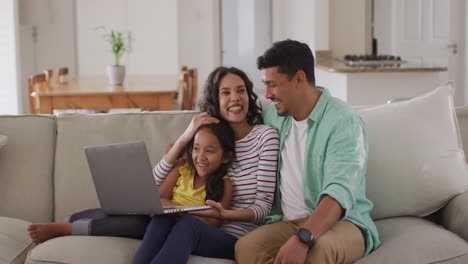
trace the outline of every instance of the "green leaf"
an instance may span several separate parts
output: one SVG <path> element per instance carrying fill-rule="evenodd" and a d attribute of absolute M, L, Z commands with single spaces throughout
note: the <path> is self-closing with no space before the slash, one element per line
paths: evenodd
<path fill-rule="evenodd" d="M 121 57 L 124 55 L 125 51 L 125 47 L 126 45 L 125 40 L 129 40 L 129 37 L 121 32 L 113 30 L 110 31 L 110 34 L 105 28 L 101 27 L 96 29 L 100 29 L 107 33 L 105 33 L 104 38 L 110 43 L 112 52 L 114 57 L 115 65 L 119 65 Z"/>

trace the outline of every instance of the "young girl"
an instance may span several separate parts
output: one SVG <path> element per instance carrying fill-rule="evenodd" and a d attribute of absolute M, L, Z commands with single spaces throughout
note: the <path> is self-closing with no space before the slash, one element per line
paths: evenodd
<path fill-rule="evenodd" d="M 227 170 L 235 155 L 235 147 L 233 131 L 227 122 L 220 122 L 201 126 L 186 147 L 186 158 L 181 160 L 176 160 L 182 150 L 176 143 L 155 168 L 154 173 L 156 178 L 164 178 L 160 188 L 161 198 L 164 205 L 204 205 L 206 200 L 220 201 L 222 205 L 231 208 L 232 184 L 227 174 Z M 183 239 L 184 235 L 180 228 L 173 229 L 180 219 L 193 217 L 192 221 L 201 225 L 220 226 L 220 221 L 213 218 L 196 217 L 187 215 L 159 215 L 154 216 L 147 228 L 141 245 L 135 256 L 134 263 L 162 263 L 158 258 L 164 257 L 159 254 L 166 241 Z M 164 250 L 162 254 L 168 254 Z"/>

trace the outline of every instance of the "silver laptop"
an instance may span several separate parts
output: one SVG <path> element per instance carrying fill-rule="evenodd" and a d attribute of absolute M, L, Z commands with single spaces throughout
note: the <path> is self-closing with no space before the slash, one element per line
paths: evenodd
<path fill-rule="evenodd" d="M 101 207 L 106 214 L 161 214 L 182 212 L 187 211 L 208 209 L 211 206 L 181 206 L 166 208 L 161 205 L 159 190 L 154 181 L 152 169 L 146 147 L 144 142 L 133 142 L 129 143 L 93 146 L 84 147 L 84 149 L 87 160 Z"/>

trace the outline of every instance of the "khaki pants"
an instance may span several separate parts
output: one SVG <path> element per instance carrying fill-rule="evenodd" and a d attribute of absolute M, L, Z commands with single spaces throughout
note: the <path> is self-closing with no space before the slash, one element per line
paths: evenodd
<path fill-rule="evenodd" d="M 365 248 L 365 241 L 362 233 L 360 229 L 349 221 L 340 221 L 331 229 L 314 242 L 316 243 L 309 250 L 305 263 L 331 264 L 338 263 L 352 263 L 364 256 Z M 237 263 L 242 264 L 252 263 L 259 264 L 274 263 L 275 256 L 283 244 L 294 235 L 306 219 L 302 218 L 294 221 L 283 221 L 273 224 L 265 225 L 260 227 L 238 240 L 235 251 Z"/>

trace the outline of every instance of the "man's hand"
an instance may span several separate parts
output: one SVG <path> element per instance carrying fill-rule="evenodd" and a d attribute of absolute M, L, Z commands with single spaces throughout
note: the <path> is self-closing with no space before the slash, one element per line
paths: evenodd
<path fill-rule="evenodd" d="M 309 247 L 300 241 L 298 237 L 295 235 L 289 239 L 280 249 L 275 259 L 274 264 L 301 264 L 305 263 Z"/>

